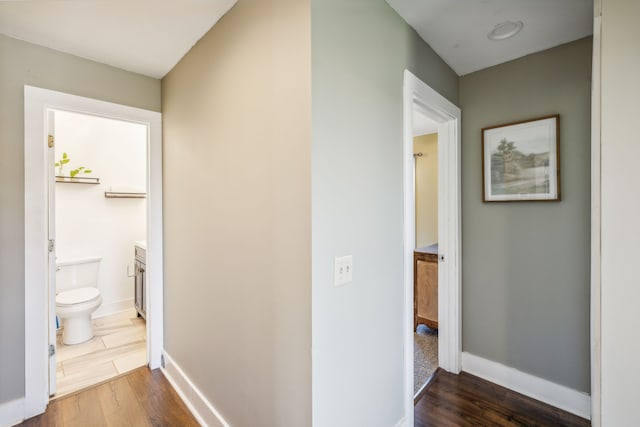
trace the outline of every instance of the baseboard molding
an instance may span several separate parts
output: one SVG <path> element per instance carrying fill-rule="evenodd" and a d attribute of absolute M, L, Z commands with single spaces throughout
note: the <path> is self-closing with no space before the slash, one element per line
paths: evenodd
<path fill-rule="evenodd" d="M 161 369 L 168 380 L 189 409 L 200 424 L 205 427 L 231 427 L 221 415 L 186 375 L 184 372 L 167 353 L 163 350 L 164 365 Z"/>
<path fill-rule="evenodd" d="M 95 319 L 108 316 L 132 309 L 135 307 L 134 302 L 134 298 L 128 298 L 126 299 L 120 300 L 105 304 L 103 303 L 97 311 L 92 315 L 92 319 Z"/>
<path fill-rule="evenodd" d="M 0 404 L 0 427 L 8 427 L 13 426 L 20 423 L 24 420 L 25 412 L 25 397 L 17 399 L 11 401 Z"/>
<path fill-rule="evenodd" d="M 584 418 L 590 420 L 591 404 L 590 395 L 523 372 L 513 368 L 474 355 L 463 351 L 462 356 L 462 370 L 469 373 L 512 390 Z"/>

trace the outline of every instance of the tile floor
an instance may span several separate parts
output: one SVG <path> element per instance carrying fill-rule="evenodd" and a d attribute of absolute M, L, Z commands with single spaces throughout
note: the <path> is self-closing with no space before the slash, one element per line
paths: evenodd
<path fill-rule="evenodd" d="M 94 338 L 88 342 L 68 346 L 63 344 L 61 333 L 57 338 L 57 371 L 56 375 L 57 389 L 54 399 L 60 397 L 142 366 L 146 365 L 146 327 L 144 319 L 137 317 L 135 308 L 124 312 L 94 320 Z"/>

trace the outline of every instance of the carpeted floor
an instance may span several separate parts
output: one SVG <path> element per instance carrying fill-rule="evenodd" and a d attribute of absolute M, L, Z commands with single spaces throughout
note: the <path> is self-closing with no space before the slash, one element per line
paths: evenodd
<path fill-rule="evenodd" d="M 425 325 L 418 325 L 417 331 L 414 334 L 414 395 L 418 392 L 438 367 L 438 331 L 427 328 Z"/>

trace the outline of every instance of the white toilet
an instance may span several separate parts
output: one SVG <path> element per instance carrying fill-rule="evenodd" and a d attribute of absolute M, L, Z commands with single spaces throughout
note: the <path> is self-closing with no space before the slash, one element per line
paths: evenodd
<path fill-rule="evenodd" d="M 61 320 L 63 327 L 63 343 L 69 345 L 81 343 L 90 340 L 93 336 L 92 313 L 96 311 L 103 301 L 97 286 L 98 274 L 101 257 L 88 257 L 56 262 L 56 314 Z"/>

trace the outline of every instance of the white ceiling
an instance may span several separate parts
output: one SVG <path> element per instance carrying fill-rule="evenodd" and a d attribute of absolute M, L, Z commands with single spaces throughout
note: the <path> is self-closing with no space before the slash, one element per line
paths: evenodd
<path fill-rule="evenodd" d="M 36 44 L 156 78 L 162 78 L 216 22 L 235 4 L 236 0 L 57 0 L 39 0 L 35 1 L 0 1 L 0 33 Z"/>
<path fill-rule="evenodd" d="M 0 33 L 16 38 L 156 78 L 162 78 L 206 32 L 235 4 L 236 0 L 34 0 L 30 1 L 0 1 Z M 587 36 L 592 32 L 592 0 L 386 0 L 458 74 L 462 75 Z M 495 42 L 487 39 L 487 34 L 496 25 L 507 20 L 524 21 L 524 28 L 515 38 Z"/>
<path fill-rule="evenodd" d="M 593 20 L 593 0 L 386 0 L 397 11 L 458 75 L 463 75 L 588 36 L 592 34 Z M 511 39 L 499 41 L 490 41 L 486 36 L 495 26 L 507 20 L 524 22 L 524 26 L 521 32 Z"/>

